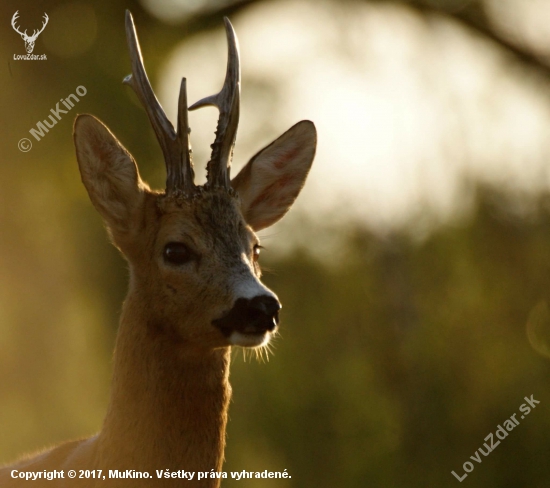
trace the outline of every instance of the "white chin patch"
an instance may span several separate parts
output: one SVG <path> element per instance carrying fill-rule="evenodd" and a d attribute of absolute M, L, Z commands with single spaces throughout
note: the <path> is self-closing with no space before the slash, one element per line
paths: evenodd
<path fill-rule="evenodd" d="M 262 334 L 245 334 L 237 331 L 233 331 L 229 337 L 229 341 L 231 345 L 254 348 L 252 347 L 260 347 L 266 345 L 269 341 L 271 337 L 271 333 L 267 331 Z"/>

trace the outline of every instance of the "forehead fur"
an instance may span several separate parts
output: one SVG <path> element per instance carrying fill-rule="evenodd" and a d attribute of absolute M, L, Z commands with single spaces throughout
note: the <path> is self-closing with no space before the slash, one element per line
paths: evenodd
<path fill-rule="evenodd" d="M 245 222 L 240 209 L 240 202 L 237 195 L 224 189 L 214 189 L 210 190 L 204 190 L 190 198 L 176 195 L 158 195 L 157 206 L 164 220 L 172 220 L 176 222 L 181 219 L 182 224 L 189 226 L 215 244 L 233 247 L 238 246 L 244 239 L 253 234 Z"/>

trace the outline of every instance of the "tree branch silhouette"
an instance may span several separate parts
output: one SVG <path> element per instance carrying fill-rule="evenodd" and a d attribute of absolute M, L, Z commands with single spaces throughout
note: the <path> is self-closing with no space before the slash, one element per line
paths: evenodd
<path fill-rule="evenodd" d="M 420 13 L 428 19 L 440 16 L 454 20 L 469 30 L 495 43 L 517 60 L 527 67 L 531 68 L 545 76 L 550 78 L 550 67 L 544 59 L 526 47 L 521 45 L 520 41 L 505 34 L 494 25 L 484 6 L 484 2 L 480 0 L 470 0 L 458 6 L 456 1 L 444 0 L 350 0 L 357 2 L 400 4 L 408 7 Z M 219 4 L 212 2 L 211 6 L 189 19 L 187 23 L 190 31 L 206 29 L 218 26 L 221 18 L 225 15 L 233 15 L 253 4 L 269 0 L 237 0 L 233 2 L 226 2 Z"/>
<path fill-rule="evenodd" d="M 436 1 L 432 0 L 405 0 L 398 3 L 408 6 L 428 17 L 440 15 L 454 20 L 468 29 L 494 42 L 511 55 L 526 66 L 537 71 L 545 76 L 550 77 L 550 66 L 539 56 L 525 47 L 521 46 L 519 41 L 511 38 L 507 36 L 494 26 L 490 18 L 487 14 L 482 1 L 471 1 L 459 8 L 452 8 L 451 2 L 447 2 L 443 0 Z M 390 3 L 389 1 L 383 0 L 375 0 L 376 3 Z"/>

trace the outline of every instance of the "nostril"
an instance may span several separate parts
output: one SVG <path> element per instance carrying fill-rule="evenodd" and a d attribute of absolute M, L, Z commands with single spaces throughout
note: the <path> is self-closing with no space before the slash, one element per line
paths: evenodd
<path fill-rule="evenodd" d="M 266 316 L 275 319 L 276 323 L 278 323 L 278 312 L 281 308 L 279 301 L 273 297 L 268 295 L 261 295 L 257 296 L 250 300 L 249 305 L 249 310 L 259 312 Z"/>
<path fill-rule="evenodd" d="M 237 299 L 231 309 L 221 317 L 212 321 L 212 324 L 220 329 L 225 336 L 229 337 L 234 331 L 246 334 L 264 334 L 267 332 L 272 332 L 276 329 L 279 322 L 279 312 L 281 305 L 277 299 L 269 295 L 260 295 L 250 299 L 244 298 Z"/>

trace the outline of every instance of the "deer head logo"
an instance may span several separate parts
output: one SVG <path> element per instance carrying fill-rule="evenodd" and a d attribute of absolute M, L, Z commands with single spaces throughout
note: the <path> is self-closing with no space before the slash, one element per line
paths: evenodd
<path fill-rule="evenodd" d="M 32 53 L 34 49 L 36 39 L 42 32 L 46 26 L 49 20 L 48 15 L 44 12 L 44 21 L 42 26 L 40 30 L 34 30 L 31 36 L 27 35 L 27 31 L 21 32 L 18 28 L 16 24 L 18 17 L 18 11 L 16 11 L 12 18 L 11 24 L 14 30 L 21 35 L 25 43 L 25 48 L 28 54 Z"/>

